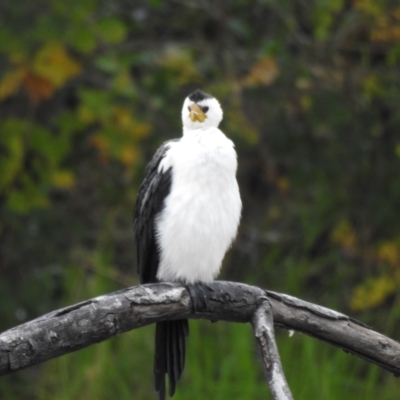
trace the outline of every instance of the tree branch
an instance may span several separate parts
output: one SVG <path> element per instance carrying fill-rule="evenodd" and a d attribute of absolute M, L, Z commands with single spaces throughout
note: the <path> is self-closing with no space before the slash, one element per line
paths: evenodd
<path fill-rule="evenodd" d="M 261 354 L 263 368 L 272 396 L 274 400 L 294 400 L 292 395 L 285 377 L 283 371 L 278 350 L 275 339 L 272 313 L 270 303 L 265 299 L 259 306 L 254 313 L 252 320 L 252 325 Z"/>
<path fill-rule="evenodd" d="M 137 286 L 88 300 L 78 304 L 58 310 L 4 332 L 0 336 L 0 376 L 4 375 L 83 348 L 110 338 L 121 333 L 162 320 L 188 318 L 197 318 L 238 322 L 250 322 L 257 308 L 267 299 L 270 303 L 275 325 L 289 329 L 299 331 L 330 343 L 380 366 L 395 374 L 400 376 L 400 344 L 361 323 L 335 311 L 309 303 L 293 297 L 238 283 L 217 281 L 207 285 L 210 292 L 209 300 L 204 311 L 193 313 L 190 297 L 185 287 L 179 284 L 163 283 Z"/>

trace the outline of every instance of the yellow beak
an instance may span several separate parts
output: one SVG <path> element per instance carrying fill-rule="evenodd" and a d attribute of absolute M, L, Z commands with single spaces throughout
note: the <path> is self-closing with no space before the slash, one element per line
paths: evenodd
<path fill-rule="evenodd" d="M 202 122 L 206 119 L 206 115 L 197 104 L 193 104 L 193 105 L 189 107 L 190 112 L 189 116 L 192 122 L 199 121 L 197 122 Z"/>

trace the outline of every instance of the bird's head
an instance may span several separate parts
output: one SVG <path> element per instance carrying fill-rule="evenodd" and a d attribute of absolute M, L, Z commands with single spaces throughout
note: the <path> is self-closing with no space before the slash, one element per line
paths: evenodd
<path fill-rule="evenodd" d="M 193 129 L 213 127 L 217 127 L 221 121 L 223 116 L 223 111 L 217 99 L 210 95 L 198 89 L 192 93 L 185 99 L 182 110 L 182 120 L 184 128 L 189 129 Z"/>

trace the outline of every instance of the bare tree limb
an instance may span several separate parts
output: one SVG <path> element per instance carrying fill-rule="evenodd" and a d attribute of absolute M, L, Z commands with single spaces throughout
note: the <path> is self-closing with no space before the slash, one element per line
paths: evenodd
<path fill-rule="evenodd" d="M 275 338 L 272 312 L 270 303 L 265 299 L 255 311 L 252 320 L 252 324 L 253 328 L 261 355 L 263 368 L 272 396 L 274 400 L 294 400 L 284 374 Z"/>
<path fill-rule="evenodd" d="M 83 348 L 127 331 L 162 320 L 188 318 L 201 318 L 215 321 L 250 322 L 256 310 L 267 298 L 270 302 L 275 325 L 289 329 L 299 331 L 328 342 L 378 365 L 397 375 L 400 375 L 400 347 L 399 343 L 340 313 L 282 294 L 263 290 L 256 287 L 238 283 L 218 281 L 208 285 L 210 293 L 209 300 L 204 311 L 193 313 L 190 297 L 185 287 L 179 284 L 164 283 L 136 286 L 85 301 L 75 305 L 58 310 L 4 332 L 0 336 L 0 376 L 4 375 Z"/>

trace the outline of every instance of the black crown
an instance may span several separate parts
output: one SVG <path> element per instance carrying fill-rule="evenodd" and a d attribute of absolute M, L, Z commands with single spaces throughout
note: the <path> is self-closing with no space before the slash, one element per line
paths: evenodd
<path fill-rule="evenodd" d="M 190 100 L 196 103 L 201 101 L 207 99 L 213 98 L 214 97 L 206 93 L 199 89 L 198 89 L 192 93 L 188 96 Z"/>

